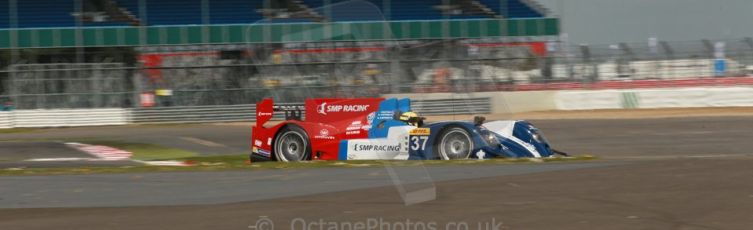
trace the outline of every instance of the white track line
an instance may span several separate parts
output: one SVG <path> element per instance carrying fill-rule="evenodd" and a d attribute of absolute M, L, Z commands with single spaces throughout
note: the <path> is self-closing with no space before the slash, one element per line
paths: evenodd
<path fill-rule="evenodd" d="M 99 145 L 92 145 L 73 142 L 64 143 L 66 146 L 91 155 L 95 158 L 36 158 L 24 160 L 30 162 L 55 162 L 78 161 L 129 161 L 143 164 L 159 166 L 190 166 L 189 164 L 179 161 L 143 161 L 130 159 L 133 155 L 131 152 L 107 146 Z"/>
<path fill-rule="evenodd" d="M 86 153 L 94 156 L 98 158 L 106 161 L 108 160 L 115 161 L 130 160 L 133 154 L 131 152 L 107 146 L 97 145 L 92 145 L 73 142 L 64 143 L 68 146 Z"/>
<path fill-rule="evenodd" d="M 36 162 L 45 162 L 64 161 L 89 161 L 98 160 L 100 159 L 92 158 L 35 158 L 31 159 L 28 159 L 23 161 Z"/>

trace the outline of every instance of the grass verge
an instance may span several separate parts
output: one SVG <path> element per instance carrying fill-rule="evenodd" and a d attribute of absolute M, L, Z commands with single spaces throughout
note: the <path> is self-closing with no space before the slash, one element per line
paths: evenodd
<path fill-rule="evenodd" d="M 27 128 L 12 128 L 8 129 L 0 129 L 0 134 L 8 134 L 19 133 L 23 133 L 32 132 L 36 130 L 37 129 Z"/>
<path fill-rule="evenodd" d="M 217 171 L 240 170 L 268 170 L 291 169 L 336 168 L 382 167 L 388 164 L 392 166 L 403 167 L 424 165 L 429 167 L 436 166 L 459 165 L 483 165 L 506 164 L 533 164 L 593 160 L 597 158 L 588 155 L 563 158 L 530 159 L 526 158 L 516 159 L 463 160 L 445 161 L 436 160 L 420 161 L 385 161 L 381 160 L 363 161 L 314 161 L 293 163 L 271 162 L 247 162 L 248 154 L 238 155 L 208 156 L 179 158 L 174 160 L 190 163 L 191 166 L 178 167 L 174 166 L 120 166 L 98 167 L 56 168 L 18 168 L 0 169 L 0 176 L 37 175 L 91 174 L 108 173 L 166 172 L 193 171 Z"/>

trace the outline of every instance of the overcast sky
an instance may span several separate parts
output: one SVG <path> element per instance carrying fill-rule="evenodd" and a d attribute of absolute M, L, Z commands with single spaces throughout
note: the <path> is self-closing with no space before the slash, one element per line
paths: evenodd
<path fill-rule="evenodd" d="M 612 44 L 620 42 L 646 42 L 649 37 L 656 36 L 661 40 L 676 41 L 698 40 L 705 38 L 714 40 L 721 39 L 737 39 L 749 36 L 753 37 L 753 0 L 534 0 L 541 3 L 553 11 L 555 15 L 564 15 L 564 32 L 568 33 L 571 43 L 601 44 Z"/>

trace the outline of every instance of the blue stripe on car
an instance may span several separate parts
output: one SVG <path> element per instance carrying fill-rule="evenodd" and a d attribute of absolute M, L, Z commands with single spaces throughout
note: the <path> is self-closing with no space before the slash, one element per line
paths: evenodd
<path fill-rule="evenodd" d="M 338 160 L 346 160 L 348 159 L 347 154 L 348 140 L 343 140 L 340 142 L 338 156 Z"/>

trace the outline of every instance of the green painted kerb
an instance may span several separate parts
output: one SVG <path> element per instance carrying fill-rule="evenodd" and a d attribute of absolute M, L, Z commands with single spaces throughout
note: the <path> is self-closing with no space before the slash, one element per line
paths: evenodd
<path fill-rule="evenodd" d="M 332 41 L 359 41 L 406 40 L 456 38 L 466 38 L 534 36 L 553 36 L 559 34 L 559 26 L 558 19 L 553 18 L 523 19 L 447 20 L 421 21 L 377 22 L 324 23 L 272 24 L 167 26 L 133 27 L 63 28 L 15 29 L 0 29 L 0 48 L 50 48 L 84 46 L 89 47 L 155 45 L 186 45 L 209 44 L 301 42 Z"/>

